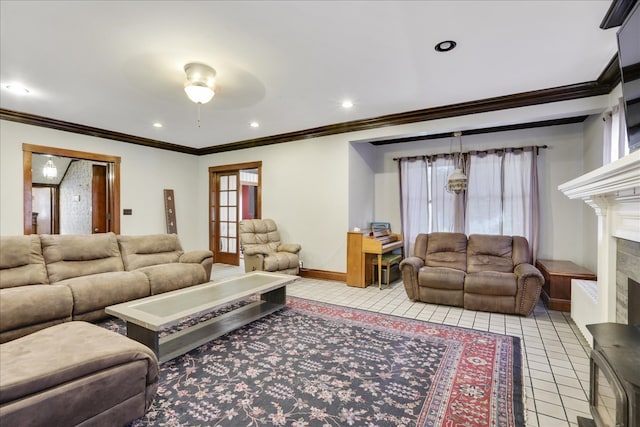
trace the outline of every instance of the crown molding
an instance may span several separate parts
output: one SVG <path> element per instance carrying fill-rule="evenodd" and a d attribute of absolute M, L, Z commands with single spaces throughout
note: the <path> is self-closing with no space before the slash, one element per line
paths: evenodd
<path fill-rule="evenodd" d="M 0 119 L 36 126 L 91 136 L 139 145 L 189 154 L 198 155 L 198 149 L 148 138 L 141 137 L 88 126 L 54 119 L 36 115 L 4 109 L 0 107 Z"/>
<path fill-rule="evenodd" d="M 608 94 L 620 81 L 620 72 L 617 53 L 609 62 L 597 80 L 569 85 L 473 101 L 392 114 L 371 118 L 351 121 L 286 133 L 202 148 L 194 148 L 166 142 L 102 129 L 6 109 L 0 109 L 0 119 L 102 138 L 199 156 L 294 141 L 331 135 L 405 124 L 487 112 L 583 98 Z M 540 122 L 534 122 L 531 127 L 538 127 Z M 521 124 L 518 128 L 523 129 L 528 124 Z M 477 133 L 483 133 L 481 129 Z"/>
<path fill-rule="evenodd" d="M 600 25 L 600 29 L 607 29 L 619 26 L 623 23 L 637 1 L 638 0 L 613 0 Z"/>
<path fill-rule="evenodd" d="M 588 116 L 584 115 L 572 117 L 533 122 L 522 123 L 492 127 L 473 129 L 463 131 L 459 131 L 463 136 L 502 132 L 509 131 L 570 124 L 584 122 Z M 381 139 L 373 141 L 367 141 L 372 145 L 377 146 L 402 143 L 454 137 L 454 132 L 446 132 L 444 133 L 415 135 L 404 137 Z"/>

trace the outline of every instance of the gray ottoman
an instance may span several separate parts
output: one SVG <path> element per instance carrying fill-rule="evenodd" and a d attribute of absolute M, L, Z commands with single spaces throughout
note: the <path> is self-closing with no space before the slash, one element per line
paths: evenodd
<path fill-rule="evenodd" d="M 155 395 L 158 383 L 158 361 L 150 349 L 126 337 L 86 322 L 74 321 L 50 327 L 0 345 L 0 426 L 91 426 L 122 426 L 144 415 Z"/>

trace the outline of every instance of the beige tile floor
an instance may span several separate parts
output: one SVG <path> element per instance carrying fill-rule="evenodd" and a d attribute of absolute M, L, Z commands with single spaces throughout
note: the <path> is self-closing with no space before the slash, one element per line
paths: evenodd
<path fill-rule="evenodd" d="M 532 315 L 528 317 L 480 312 L 453 307 L 411 302 L 407 297 L 400 280 L 381 290 L 376 286 L 361 288 L 349 287 L 345 283 L 302 278 L 287 287 L 287 295 L 395 315 L 420 320 L 516 336 L 522 338 L 526 400 L 526 426 L 549 427 L 577 427 L 577 416 L 590 417 L 588 404 L 589 374 L 589 346 L 567 313 L 549 310 L 540 302 Z M 216 263 L 213 268 L 212 279 L 214 280 L 243 273 L 241 268 Z"/>

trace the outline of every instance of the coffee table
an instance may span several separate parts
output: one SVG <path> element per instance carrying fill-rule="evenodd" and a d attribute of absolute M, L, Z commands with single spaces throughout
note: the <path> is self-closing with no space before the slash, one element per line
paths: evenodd
<path fill-rule="evenodd" d="M 194 286 L 106 307 L 105 312 L 126 321 L 127 336 L 151 348 L 161 363 L 170 360 L 220 336 L 283 308 L 286 304 L 286 286 L 299 278 L 295 276 L 259 271 L 255 271 L 244 275 Z M 260 295 L 260 299 L 223 314 L 173 333 L 160 337 L 160 331 L 176 324 L 186 317 L 196 317 L 247 298 L 254 295 Z"/>

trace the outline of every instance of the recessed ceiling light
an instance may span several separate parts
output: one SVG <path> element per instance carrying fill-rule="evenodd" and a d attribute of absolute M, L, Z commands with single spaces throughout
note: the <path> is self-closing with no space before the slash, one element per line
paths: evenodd
<path fill-rule="evenodd" d="M 342 105 L 343 108 L 347 109 L 352 108 L 354 104 L 353 103 L 351 100 L 344 100 L 341 105 Z"/>
<path fill-rule="evenodd" d="M 258 128 L 260 126 L 258 122 L 254 121 L 250 123 L 250 126 L 254 128 Z"/>
<path fill-rule="evenodd" d="M 153 127 L 158 128 L 162 128 L 163 126 L 163 124 L 159 122 L 155 122 L 154 124 L 153 122 Z"/>
<path fill-rule="evenodd" d="M 10 84 L 5 85 L 6 89 L 11 92 L 20 95 L 25 95 L 29 93 L 30 91 L 24 86 L 18 83 L 12 83 Z"/>
<path fill-rule="evenodd" d="M 447 40 L 437 43 L 434 47 L 436 51 L 441 52 L 446 52 L 450 51 L 455 48 L 457 44 L 455 41 L 451 40 Z"/>

